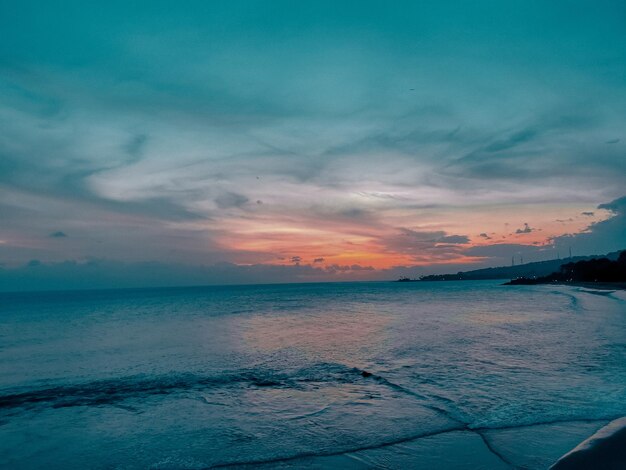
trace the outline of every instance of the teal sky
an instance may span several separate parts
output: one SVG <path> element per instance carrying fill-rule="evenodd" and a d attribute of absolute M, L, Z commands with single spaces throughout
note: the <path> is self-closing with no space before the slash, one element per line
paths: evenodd
<path fill-rule="evenodd" d="M 604 253 L 626 247 L 626 3 L 617 1 L 317 2 L 109 2 L 95 7 L 82 2 L 0 2 L 0 281 L 10 288 L 72 287 L 80 279 L 92 279 L 93 286 L 186 283 L 377 279 L 509 263 L 512 255 L 531 260 L 548 259 L 571 248 L 578 254 Z"/>

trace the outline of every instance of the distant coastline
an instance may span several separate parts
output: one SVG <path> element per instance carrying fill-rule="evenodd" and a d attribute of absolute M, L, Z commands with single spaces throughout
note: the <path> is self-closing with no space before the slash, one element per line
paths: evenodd
<path fill-rule="evenodd" d="M 530 263 L 514 266 L 487 268 L 453 274 L 429 275 L 414 279 L 403 277 L 394 282 L 423 282 L 446 281 L 487 280 L 509 279 L 504 285 L 522 285 L 555 284 L 574 285 L 582 287 L 591 287 L 599 289 L 626 289 L 626 250 L 622 250 L 603 255 L 573 257 L 563 260 L 553 260 Z"/>
<path fill-rule="evenodd" d="M 607 258 L 602 258 L 569 263 L 562 265 L 559 270 L 548 275 L 534 278 L 521 277 L 510 281 L 504 285 L 527 285 L 550 284 L 558 284 L 577 285 L 585 287 L 592 287 L 604 289 L 626 289 L 626 249 L 620 253 L 617 260 L 613 261 Z"/>

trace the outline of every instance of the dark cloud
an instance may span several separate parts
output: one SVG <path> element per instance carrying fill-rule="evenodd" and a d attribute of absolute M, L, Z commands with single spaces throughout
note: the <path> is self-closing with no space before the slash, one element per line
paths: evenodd
<path fill-rule="evenodd" d="M 221 209 L 226 209 L 240 207 L 248 203 L 249 199 L 245 196 L 237 193 L 228 192 L 222 194 L 215 199 L 217 206 Z"/>
<path fill-rule="evenodd" d="M 63 232 L 61 231 L 55 231 L 57 232 L 50 233 L 48 236 L 51 238 L 64 238 L 68 236 Z"/>
<path fill-rule="evenodd" d="M 362 271 L 374 271 L 375 269 L 371 266 L 362 266 L 357 264 L 349 265 L 343 265 L 333 264 L 325 267 L 325 271 L 331 274 L 342 273 L 352 273 Z"/>
<path fill-rule="evenodd" d="M 598 205 L 598 209 L 604 209 L 610 211 L 616 215 L 624 215 L 624 212 L 626 212 L 626 196 L 619 198 L 614 200 L 608 203 L 605 203 Z"/>
<path fill-rule="evenodd" d="M 552 240 L 553 243 L 562 253 L 571 248 L 576 255 L 604 254 L 626 248 L 626 196 L 604 204 L 599 204 L 598 209 L 610 211 L 610 216 L 607 220 L 592 223 L 583 233 L 569 234 L 557 237 Z"/>
<path fill-rule="evenodd" d="M 610 150 L 590 137 L 579 144 L 580 136 L 593 131 L 604 124 L 601 110 L 591 106 L 583 113 L 574 106 L 567 104 L 533 115 L 531 125 L 523 125 L 516 129 L 506 130 L 495 129 L 492 133 L 484 133 L 481 140 L 475 143 L 468 143 L 461 149 L 462 155 L 443 162 L 442 173 L 446 175 L 462 176 L 478 180 L 497 182 L 535 182 L 547 179 L 553 180 L 565 174 L 583 179 L 587 185 L 591 174 L 601 176 L 613 181 L 622 180 L 612 173 L 616 168 L 625 166 L 616 151 Z M 572 147 L 568 153 L 563 152 L 563 147 Z"/>
<path fill-rule="evenodd" d="M 468 238 L 464 236 L 454 235 L 448 235 L 443 231 L 422 231 L 405 228 L 399 228 L 397 234 L 386 238 L 382 240 L 387 250 L 397 253 L 409 254 L 415 262 L 438 262 L 451 260 L 462 256 L 463 249 L 463 245 L 469 242 Z M 449 241 L 445 240 L 449 237 Z"/>
<path fill-rule="evenodd" d="M 470 242 L 470 240 L 468 236 L 462 235 L 448 235 L 450 236 L 445 236 L 438 239 L 437 241 L 441 243 L 458 244 L 466 244 Z"/>
<path fill-rule="evenodd" d="M 420 241 L 434 242 L 446 236 L 446 233 L 443 231 L 422 231 L 414 230 L 406 228 L 398 228 L 399 232 L 404 236 L 414 241 Z"/>
<path fill-rule="evenodd" d="M 524 129 L 516 132 L 502 140 L 497 140 L 485 146 L 482 151 L 486 153 L 492 153 L 499 152 L 510 149 L 531 141 L 538 136 L 538 131 L 535 129 Z"/>
<path fill-rule="evenodd" d="M 524 227 L 515 231 L 516 234 L 525 234 L 530 233 L 536 230 L 536 229 L 530 227 L 528 223 L 524 223 Z"/>
<path fill-rule="evenodd" d="M 493 238 L 488 235 L 489 234 L 482 232 L 484 233 L 480 233 L 479 236 L 487 240 L 489 240 Z"/>
<path fill-rule="evenodd" d="M 376 269 L 371 266 L 363 266 L 356 264 L 354 264 L 350 266 L 350 267 L 352 271 L 373 271 Z"/>
<path fill-rule="evenodd" d="M 124 146 L 124 150 L 132 157 L 127 163 L 132 163 L 136 162 L 140 160 L 142 156 L 144 148 L 148 139 L 147 134 L 139 134 L 132 137 L 130 141 Z"/>
<path fill-rule="evenodd" d="M 366 218 L 370 215 L 368 211 L 358 208 L 352 208 L 339 211 L 337 215 L 338 215 L 342 218 L 351 219 L 362 219 Z"/>
<path fill-rule="evenodd" d="M 521 151 L 530 143 L 540 137 L 541 131 L 531 128 L 526 128 L 511 133 L 501 138 L 494 136 L 485 136 L 485 140 L 492 140 L 472 150 L 447 165 L 444 171 L 454 174 L 467 174 L 479 179 L 520 177 L 525 179 L 532 173 L 524 164 L 536 154 L 536 150 L 528 149 Z"/>
<path fill-rule="evenodd" d="M 581 215 L 586 216 L 592 217 L 596 214 L 594 212 L 590 211 L 584 211 L 586 212 L 582 212 Z"/>
<path fill-rule="evenodd" d="M 349 266 L 334 265 L 328 268 L 297 264 L 293 265 L 270 265 L 266 264 L 240 265 L 229 263 L 220 263 L 204 266 L 199 266 L 153 262 L 129 263 L 98 259 L 92 259 L 86 262 L 68 261 L 56 263 L 43 263 L 37 260 L 31 260 L 28 264 L 21 267 L 8 269 L 0 267 L 0 291 L 54 290 L 59 289 L 84 289 L 177 286 L 304 282 L 333 280 L 335 275 L 344 276 L 351 274 L 360 278 L 376 278 L 376 271 L 370 266 L 353 265 Z"/>
<path fill-rule="evenodd" d="M 318 257 L 320 258 L 315 258 L 313 261 L 313 263 L 322 263 L 326 260 L 322 257 Z"/>
<path fill-rule="evenodd" d="M 466 244 L 470 242 L 469 237 L 464 235 L 448 235 L 443 231 L 421 231 L 404 228 L 400 228 L 399 231 L 402 236 L 407 238 L 409 243 L 414 243 L 412 242 L 420 243 L 424 242 L 433 244 Z"/>

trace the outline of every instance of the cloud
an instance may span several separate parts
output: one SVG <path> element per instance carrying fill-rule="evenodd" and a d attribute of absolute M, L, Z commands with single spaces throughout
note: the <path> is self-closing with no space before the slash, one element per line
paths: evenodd
<path fill-rule="evenodd" d="M 486 233 L 484 232 L 479 234 L 480 237 L 485 239 L 488 240 L 492 239 L 492 237 L 491 237 Z"/>
<path fill-rule="evenodd" d="M 445 231 L 416 230 L 405 228 L 399 228 L 394 234 L 388 235 L 382 238 L 381 242 L 387 251 L 406 255 L 410 255 L 410 259 L 414 262 L 421 263 L 428 262 L 433 263 L 449 261 L 453 259 L 460 259 L 463 255 L 463 245 L 469 242 L 468 237 L 457 235 L 447 235 Z"/>
<path fill-rule="evenodd" d="M 61 231 L 55 231 L 57 232 L 50 233 L 48 236 L 51 238 L 64 238 L 68 236 L 63 232 Z"/>
<path fill-rule="evenodd" d="M 424 241 L 429 242 L 435 242 L 440 239 L 446 236 L 446 233 L 443 231 L 424 231 L 414 230 L 406 228 L 399 228 L 399 232 L 404 236 L 408 237 L 412 241 L 416 241 L 420 242 Z"/>
<path fill-rule="evenodd" d="M 552 239 L 552 243 L 561 251 L 572 249 L 573 253 L 577 255 L 596 254 L 603 254 L 614 251 L 621 250 L 626 248 L 626 196 L 625 196 L 606 203 L 598 205 L 598 210 L 604 210 L 609 212 L 609 218 L 598 222 L 594 222 L 590 225 L 582 233 L 569 234 L 558 236 Z"/>
<path fill-rule="evenodd" d="M 269 265 L 265 264 L 245 265 L 237 265 L 230 263 L 219 263 L 211 265 L 201 266 L 152 262 L 134 263 L 126 263 L 108 260 L 93 259 L 81 262 L 71 260 L 55 263 L 43 263 L 37 260 L 32 260 L 26 265 L 16 268 L 7 269 L 0 266 L 0 291 L 18 291 L 66 289 L 70 285 L 72 289 L 87 289 L 176 286 L 308 282 L 317 281 L 344 280 L 346 275 L 363 279 L 375 278 L 376 271 L 370 266 L 353 265 L 349 266 L 335 265 L 324 268 L 307 265 Z"/>
<path fill-rule="evenodd" d="M 529 120 L 512 128 L 496 130 L 489 136 L 473 144 L 467 145 L 470 149 L 460 156 L 447 162 L 443 169 L 444 173 L 451 176 L 461 176 L 485 182 L 516 184 L 546 180 L 552 185 L 564 186 L 556 180 L 558 175 L 566 173 L 572 178 L 585 185 L 589 184 L 591 175 L 596 175 L 608 181 L 617 181 L 611 171 L 624 165 L 615 149 L 608 150 L 605 145 L 596 142 L 595 137 L 604 124 L 603 112 L 593 107 L 586 109 L 584 113 L 570 104 L 554 104 L 552 110 L 544 109 L 543 113 L 537 113 Z M 564 148 L 572 148 L 568 155 L 564 154 Z M 566 169 L 563 165 L 572 165 Z M 471 180 L 466 180 L 466 186 Z"/>
<path fill-rule="evenodd" d="M 322 257 L 318 257 L 320 258 L 315 258 L 313 261 L 313 263 L 322 263 L 326 260 Z"/>
<path fill-rule="evenodd" d="M 376 271 L 372 266 L 363 266 L 355 264 L 351 265 L 343 265 L 333 264 L 325 267 L 325 271 L 332 274 L 339 273 L 353 273 L 363 271 Z"/>
<path fill-rule="evenodd" d="M 591 217 L 592 217 L 596 214 L 592 211 L 585 211 L 580 213 L 582 214 L 580 215 Z"/>
<path fill-rule="evenodd" d="M 240 207 L 247 203 L 249 200 L 246 196 L 236 193 L 228 192 L 222 194 L 215 199 L 217 206 L 221 209 L 227 209 L 231 208 Z"/>
<path fill-rule="evenodd" d="M 552 247 L 539 247 L 529 244 L 501 243 L 499 244 L 485 245 L 470 247 L 465 250 L 465 253 L 472 256 L 478 256 L 480 257 L 510 259 L 511 255 L 521 253 L 536 253 L 550 249 Z"/>
<path fill-rule="evenodd" d="M 329 17 L 327 8 L 283 9 L 280 15 L 265 15 L 263 4 L 169 9 L 167 16 L 145 15 L 145 5 L 108 5 L 96 19 L 87 7 L 72 8 L 72 15 L 44 3 L 38 9 L 44 23 L 14 21 L 30 14 L 19 1 L 1 15 L 3 71 L 0 83 L 0 232 L 2 261 L 13 267 L 35 257 L 45 262 L 94 257 L 127 262 L 262 264 L 299 253 L 307 260 L 323 252 L 326 262 L 335 264 L 334 254 L 361 249 L 364 264 L 393 257 L 388 263 L 461 263 L 472 246 L 467 234 L 485 230 L 481 242 L 501 237 L 494 210 L 515 214 L 532 204 L 539 214 L 558 208 L 548 222 L 567 217 L 621 195 L 626 183 L 626 161 L 618 138 L 625 124 L 626 90 L 617 80 L 624 66 L 622 17 L 607 9 L 563 14 L 562 6 L 489 7 L 488 19 L 482 12 L 484 5 L 456 8 L 419 4 L 384 7 L 369 5 L 354 16 L 352 7 L 340 4 Z M 72 235 L 72 243 L 59 243 L 41 236 L 57 225 Z M 525 214 L 517 220 L 532 220 L 546 231 L 549 224 Z M 597 236 L 606 229 L 601 225 L 588 229 Z M 553 232 L 560 236 L 567 228 L 561 225 Z M 591 240 L 583 245 L 604 249 Z M 596 64 L 590 69 L 580 56 Z M 343 258 L 337 266 L 353 266 Z"/>
<path fill-rule="evenodd" d="M 626 212 L 626 196 L 622 197 L 614 200 L 608 203 L 605 203 L 598 205 L 598 209 L 602 209 L 607 210 L 611 212 L 617 216 L 620 215 L 624 215 L 624 212 Z"/>
<path fill-rule="evenodd" d="M 444 236 L 436 240 L 440 243 L 461 244 L 468 244 L 470 241 L 469 237 L 468 237 L 464 235 L 451 235 L 447 236 Z"/>
<path fill-rule="evenodd" d="M 302 256 L 291 256 L 291 265 L 217 263 L 202 265 L 156 262 L 129 262 L 92 258 L 84 261 L 45 262 L 34 258 L 17 267 L 7 267 L 5 262 L 0 268 L 0 284 L 3 291 L 78 288 L 97 288 L 223 284 L 321 281 L 355 279 L 369 280 L 380 279 L 393 279 L 405 276 L 416 277 L 422 274 L 453 272 L 489 266 L 508 265 L 512 257 L 523 257 L 525 262 L 540 261 L 565 256 L 571 246 L 574 255 L 597 254 L 626 248 L 626 196 L 598 206 L 598 210 L 609 211 L 610 217 L 599 222 L 594 222 L 582 233 L 562 236 L 553 238 L 550 245 L 532 244 L 499 244 L 472 246 L 466 244 L 440 243 L 441 239 L 449 236 L 442 231 L 423 231 L 404 228 L 397 231 L 395 236 L 385 240 L 389 249 L 403 249 L 412 254 L 414 260 L 418 263 L 423 260 L 445 262 L 438 266 L 405 265 L 384 269 L 375 269 L 371 266 L 359 264 L 333 264 L 325 266 L 313 266 L 324 258 L 315 258 L 312 264 L 301 264 Z M 460 257 L 470 258 L 472 262 L 454 263 Z"/>
<path fill-rule="evenodd" d="M 524 228 L 520 229 L 518 229 L 514 232 L 517 234 L 525 234 L 533 232 L 535 229 L 530 227 L 528 223 L 524 223 Z"/>
<path fill-rule="evenodd" d="M 448 235 L 443 231 L 427 231 L 414 230 L 406 228 L 398 228 L 399 232 L 403 235 L 407 237 L 412 241 L 419 242 L 439 243 L 458 244 L 466 244 L 470 242 L 469 236 L 463 235 Z"/>
<path fill-rule="evenodd" d="M 128 163 L 135 163 L 141 158 L 148 139 L 148 136 L 145 134 L 138 134 L 133 136 L 124 147 L 124 149 L 132 158 L 126 162 Z"/>

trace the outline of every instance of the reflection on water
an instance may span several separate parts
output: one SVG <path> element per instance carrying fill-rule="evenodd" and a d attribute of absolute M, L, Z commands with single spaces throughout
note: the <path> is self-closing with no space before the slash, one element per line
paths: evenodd
<path fill-rule="evenodd" d="M 247 318 L 240 323 L 242 339 L 250 349 L 265 353 L 288 349 L 296 349 L 320 360 L 345 364 L 350 364 L 361 356 L 363 351 L 382 348 L 388 339 L 386 327 L 390 321 L 389 317 L 364 308 L 357 311 L 345 311 L 331 310 L 320 312 L 303 312 L 299 315 L 259 315 Z"/>
<path fill-rule="evenodd" d="M 485 325 L 499 325 L 521 323 L 532 321 L 532 317 L 526 312 L 503 312 L 478 310 L 474 312 L 468 312 L 461 320 L 469 323 L 473 323 Z"/>

